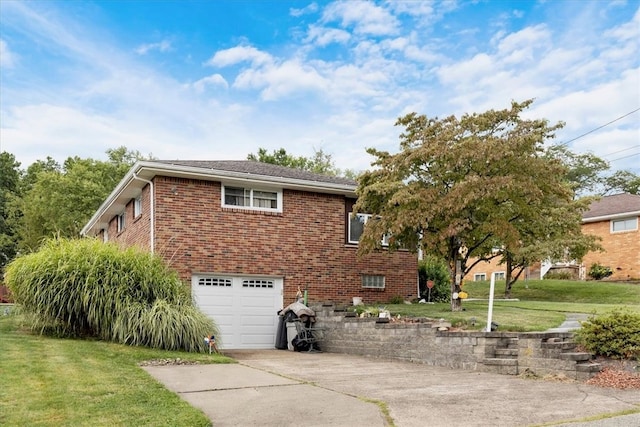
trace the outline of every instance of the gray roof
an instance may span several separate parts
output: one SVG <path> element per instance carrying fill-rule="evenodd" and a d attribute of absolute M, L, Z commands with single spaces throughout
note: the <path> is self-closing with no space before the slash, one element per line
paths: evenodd
<path fill-rule="evenodd" d="M 604 197 L 592 203 L 588 211 L 584 212 L 582 216 L 585 221 L 598 218 L 604 219 L 612 217 L 618 217 L 626 215 L 624 214 L 639 215 L 640 213 L 640 195 L 635 195 L 624 193 Z"/>
<path fill-rule="evenodd" d="M 240 173 L 244 173 L 248 175 L 257 175 L 280 178 L 344 185 L 357 185 L 356 181 L 342 177 L 324 175 L 267 163 L 249 160 L 208 161 L 190 160 L 154 160 L 149 163 L 157 163 L 205 169 Z"/>

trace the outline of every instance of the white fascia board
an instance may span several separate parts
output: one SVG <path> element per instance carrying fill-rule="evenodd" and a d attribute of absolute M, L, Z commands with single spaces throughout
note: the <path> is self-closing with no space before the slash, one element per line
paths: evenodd
<path fill-rule="evenodd" d="M 274 187 L 330 194 L 337 194 L 349 197 L 356 198 L 356 186 L 352 185 L 318 182 L 237 172 L 161 163 L 144 161 L 138 161 L 129 171 L 98 209 L 81 231 L 80 235 L 88 235 L 99 224 L 106 223 L 110 218 L 100 221 L 105 213 L 116 204 L 129 186 L 138 181 L 142 187 L 147 184 L 134 178 L 138 176 L 151 181 L 155 176 L 166 176 L 215 181 L 226 183 L 250 184 L 255 186 Z"/>
<path fill-rule="evenodd" d="M 581 223 L 589 223 L 605 221 L 613 220 L 630 217 L 635 217 L 640 216 L 640 211 L 633 211 L 629 212 L 626 212 L 596 217 L 583 219 Z"/>

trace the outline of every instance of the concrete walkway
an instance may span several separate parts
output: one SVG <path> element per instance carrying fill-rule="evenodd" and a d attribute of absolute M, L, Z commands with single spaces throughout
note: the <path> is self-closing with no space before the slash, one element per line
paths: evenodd
<path fill-rule="evenodd" d="M 547 332 L 568 332 L 576 330 L 581 328 L 581 322 L 585 321 L 591 316 L 587 314 L 583 313 L 571 313 L 566 315 L 566 319 L 561 325 L 556 328 L 549 329 Z"/>
<path fill-rule="evenodd" d="M 640 390 L 619 390 L 590 386 L 577 382 L 554 382 L 470 371 L 454 370 L 420 364 L 329 353 L 299 353 L 283 350 L 264 350 L 260 351 L 230 351 L 226 353 L 240 362 L 236 365 L 149 366 L 144 369 L 192 405 L 201 409 L 210 417 L 215 426 L 383 426 L 392 424 L 398 427 L 502 426 L 506 427 L 552 425 L 603 427 L 640 426 L 640 413 L 610 418 L 621 411 L 640 410 Z M 604 414 L 608 419 L 584 424 L 565 424 Z"/>

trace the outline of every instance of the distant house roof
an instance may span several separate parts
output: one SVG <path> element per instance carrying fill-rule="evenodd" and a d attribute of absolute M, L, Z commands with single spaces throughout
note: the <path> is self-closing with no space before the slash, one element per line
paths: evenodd
<path fill-rule="evenodd" d="M 583 213 L 583 222 L 594 222 L 629 216 L 640 216 L 640 195 L 635 195 L 623 193 L 604 197 L 596 201 L 591 204 L 589 210 Z"/>
<path fill-rule="evenodd" d="M 81 235 L 91 235 L 108 226 L 109 220 L 124 210 L 125 206 L 131 199 L 139 196 L 146 185 L 156 176 L 162 176 L 223 182 L 228 185 L 245 185 L 266 188 L 280 188 L 330 194 L 337 194 L 355 198 L 356 181 L 346 178 L 318 174 L 302 170 L 248 160 L 232 161 L 165 160 L 138 161 L 129 171 L 94 214 L 81 231 Z"/>

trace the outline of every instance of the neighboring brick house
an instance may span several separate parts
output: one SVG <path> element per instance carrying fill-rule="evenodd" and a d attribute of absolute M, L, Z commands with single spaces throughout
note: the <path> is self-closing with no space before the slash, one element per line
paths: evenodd
<path fill-rule="evenodd" d="M 618 194 L 603 197 L 591 204 L 589 210 L 583 213 L 582 220 L 582 233 L 601 237 L 602 252 L 597 251 L 589 252 L 583 259 L 581 264 L 568 263 L 560 264 L 537 263 L 523 272 L 523 278 L 540 279 L 551 269 L 558 271 L 574 272 L 575 277 L 585 278 L 591 265 L 595 263 L 610 267 L 614 274 L 607 279 L 612 280 L 623 280 L 640 279 L 640 233 L 638 224 L 640 215 L 640 196 L 629 194 Z M 497 278 L 504 279 L 505 265 L 499 265 L 497 259 L 489 263 L 482 262 L 478 264 L 465 276 L 465 280 L 488 280 L 493 272 L 497 272 Z"/>
<path fill-rule="evenodd" d="M 640 206 L 640 195 L 624 194 L 606 196 L 592 203 L 589 210 L 583 214 L 583 222 L 582 229 L 583 233 L 597 236 L 603 239 L 600 243 L 604 250 L 603 252 L 590 252 L 583 258 L 583 264 L 587 272 L 594 262 L 612 268 L 613 274 L 607 280 L 621 280 L 640 279 L 640 232 L 639 228 Z"/>
<path fill-rule="evenodd" d="M 361 257 L 357 256 L 357 243 L 366 215 L 351 216 L 351 208 L 356 199 L 356 182 L 345 178 L 333 177 L 252 161 L 142 161 L 134 165 L 82 230 L 82 234 L 129 246 L 134 244 L 163 256 L 185 281 L 191 283 L 192 293 L 201 309 L 214 318 L 222 330 L 224 348 L 273 348 L 278 310 L 295 301 L 298 290 L 307 292 L 309 302 L 351 303 L 355 296 L 369 303 L 387 301 L 396 296 L 408 299 L 417 297 L 417 256 L 407 251 L 389 253 L 385 250 Z"/>

